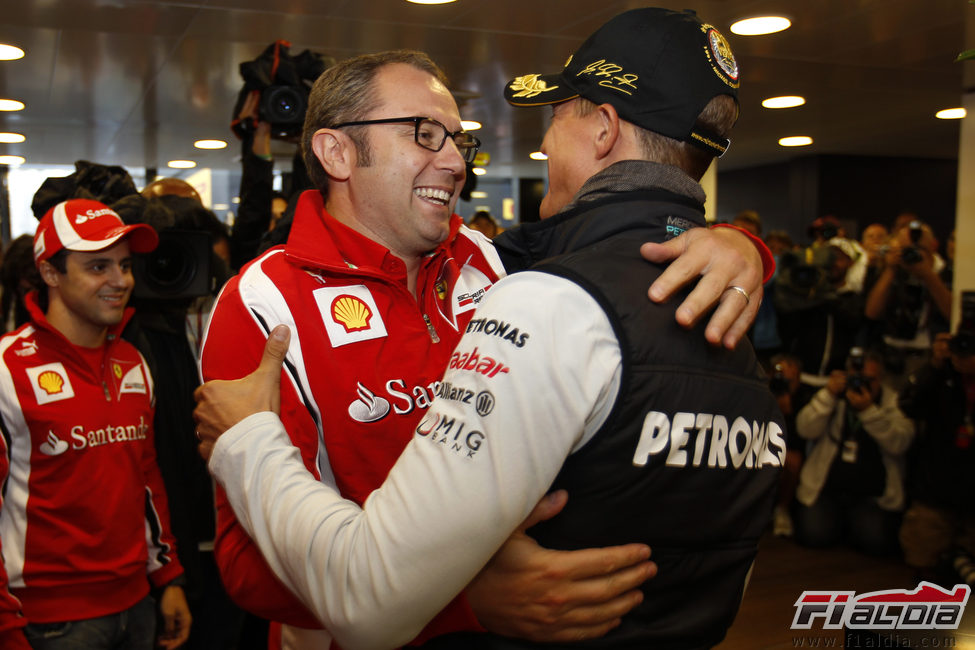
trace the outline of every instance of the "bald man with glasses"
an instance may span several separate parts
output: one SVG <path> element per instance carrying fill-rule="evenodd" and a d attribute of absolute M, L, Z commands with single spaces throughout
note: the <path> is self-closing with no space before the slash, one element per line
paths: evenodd
<path fill-rule="evenodd" d="M 312 90 L 302 140 L 304 159 L 316 189 L 301 196 L 288 242 L 253 261 L 222 291 L 208 328 L 201 359 L 204 380 L 239 378 L 257 368 L 269 333 L 277 324 L 287 324 L 292 332 L 288 362 L 282 376 L 281 419 L 307 468 L 317 479 L 337 485 L 343 495 L 360 505 L 382 483 L 435 396 L 469 400 L 461 388 L 442 385 L 440 378 L 479 301 L 505 271 L 490 242 L 466 228 L 453 209 L 480 142 L 460 128 L 460 116 L 441 70 L 425 55 L 407 50 L 360 56 L 327 69 Z M 419 640 L 459 630 L 482 629 L 546 642 L 605 635 L 642 597 L 636 587 L 656 572 L 647 546 L 639 544 L 573 552 L 547 552 L 520 531 L 513 534 L 490 566 L 421 633 Z M 688 324 L 724 296 L 708 327 L 708 339 L 732 346 L 743 334 L 759 306 L 725 290 L 733 284 L 760 296 L 762 272 L 759 256 L 749 240 L 731 231 L 700 231 L 648 251 L 660 260 L 681 256 L 650 294 L 661 299 L 708 266 L 711 271 L 684 303 L 682 319 Z M 222 493 L 218 495 L 217 561 L 229 593 L 247 610 L 280 623 L 283 647 L 328 647 L 328 633 L 272 573 Z M 478 373 L 506 373 L 503 363 L 486 357 L 473 365 Z M 544 499 L 527 523 L 554 515 L 558 507 Z"/>

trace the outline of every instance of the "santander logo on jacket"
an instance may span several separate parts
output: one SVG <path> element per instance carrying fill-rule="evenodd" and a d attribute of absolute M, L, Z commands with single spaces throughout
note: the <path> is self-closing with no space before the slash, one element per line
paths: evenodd
<path fill-rule="evenodd" d="M 144 417 L 140 416 L 138 424 L 111 424 L 95 429 L 87 429 L 81 425 L 72 426 L 68 434 L 70 439 L 70 443 L 50 429 L 48 435 L 38 448 L 44 454 L 50 456 L 57 456 L 70 449 L 77 450 L 97 447 L 108 444 L 132 442 L 146 440 L 148 436 L 149 426 L 145 421 Z"/>

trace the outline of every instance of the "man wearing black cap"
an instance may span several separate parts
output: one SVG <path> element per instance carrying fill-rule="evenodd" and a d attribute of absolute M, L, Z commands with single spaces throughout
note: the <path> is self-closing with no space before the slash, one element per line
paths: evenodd
<path fill-rule="evenodd" d="M 90 648 L 94 650 L 176 648 L 188 639 L 191 618 L 181 586 L 183 574 L 169 527 L 166 495 L 155 457 L 152 428 L 154 396 L 149 368 L 135 348 L 118 337 L 133 311 L 126 306 L 134 285 L 131 252 L 151 252 L 159 242 L 155 231 L 147 225 L 125 225 L 114 211 L 96 200 L 74 199 L 57 204 L 42 217 L 34 238 L 34 259 L 45 286 L 25 298 L 32 321 L 0 339 L 0 481 L 6 485 L 0 505 L 0 533 L 4 562 L 0 574 L 0 647 L 45 649 Z M 157 611 L 149 589 L 155 587 L 165 628 L 155 635 Z"/>
<path fill-rule="evenodd" d="M 505 261 L 534 264 L 531 270 L 502 279 L 486 294 L 449 362 L 436 399 L 385 482 L 360 509 L 308 474 L 273 413 L 251 414 L 219 440 L 209 466 L 225 486 L 241 520 L 279 576 L 283 576 L 344 648 L 390 647 L 406 641 L 481 569 L 495 550 L 550 488 L 566 488 L 569 503 L 559 516 L 530 530 L 549 547 L 571 549 L 641 541 L 651 546 L 660 572 L 642 587 L 643 601 L 594 647 L 701 648 L 718 644 L 733 621 L 760 535 L 769 522 L 779 469 L 785 456 L 782 419 L 748 345 L 731 351 L 708 346 L 698 328 L 689 332 L 676 325 L 673 305 L 658 306 L 644 300 L 645 288 L 661 271 L 640 258 L 641 242 L 667 240 L 703 222 L 703 192 L 696 181 L 727 146 L 727 133 L 736 116 L 737 68 L 728 45 L 718 31 L 689 14 L 643 8 L 613 18 L 582 46 L 559 76 L 521 76 L 509 85 L 507 97 L 518 104 L 553 104 L 553 119 L 542 146 L 549 157 L 549 191 L 542 203 L 542 222 L 499 237 L 498 249 Z M 275 328 L 258 374 L 238 385 L 252 391 L 241 397 L 252 408 L 272 404 L 288 331 Z M 435 643 L 444 648 L 521 648 L 533 644 L 498 636 L 469 634 L 443 637 Z M 201 429 L 220 420 L 221 403 L 206 399 L 198 409 Z M 549 499 L 562 503 L 566 493 L 558 490 Z M 749 300 L 737 290 L 729 298 Z"/>

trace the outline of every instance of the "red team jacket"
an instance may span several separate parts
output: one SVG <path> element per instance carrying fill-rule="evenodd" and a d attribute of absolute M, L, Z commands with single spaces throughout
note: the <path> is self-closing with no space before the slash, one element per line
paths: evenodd
<path fill-rule="evenodd" d="M 0 505 L 0 540 L 4 562 L 0 577 L 0 637 L 28 621 L 38 623 L 86 619 L 121 612 L 148 595 L 151 583 L 160 587 L 182 574 L 168 522 L 167 500 L 155 457 L 153 437 L 153 384 L 147 365 L 135 347 L 117 337 L 132 314 L 130 309 L 122 323 L 110 329 L 105 346 L 94 351 L 74 346 L 48 323 L 31 294 L 27 299 L 32 322 L 0 338 L 0 452 L 0 480 L 7 481 Z"/>
<path fill-rule="evenodd" d="M 272 249 L 243 268 L 223 289 L 209 323 L 201 356 L 203 380 L 239 378 L 257 367 L 270 329 L 283 322 L 292 329 L 290 349 L 282 379 L 281 419 L 308 468 L 317 478 L 333 478 L 344 496 L 360 504 L 382 483 L 437 391 L 443 371 L 481 296 L 504 272 L 489 240 L 461 226 L 460 217 L 453 215 L 448 239 L 424 259 L 417 278 L 417 298 L 408 291 L 405 265 L 387 249 L 335 220 L 326 212 L 320 193 L 310 190 L 301 197 L 287 245 Z M 317 628 L 321 625 L 275 577 L 237 520 L 222 491 L 218 489 L 216 558 L 227 590 L 239 605 L 265 618 L 305 628 Z M 460 629 L 481 629 L 461 595 L 426 628 L 423 638 Z"/>

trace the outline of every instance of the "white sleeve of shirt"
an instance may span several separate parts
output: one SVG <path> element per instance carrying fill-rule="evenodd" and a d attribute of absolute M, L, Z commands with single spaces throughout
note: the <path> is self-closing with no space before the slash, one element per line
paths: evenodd
<path fill-rule="evenodd" d="M 454 400 L 437 397 L 382 487 L 372 493 L 362 509 L 340 497 L 334 486 L 317 481 L 307 472 L 276 415 L 262 412 L 243 420 L 217 441 L 209 467 L 226 491 L 239 520 L 258 545 L 277 576 L 299 596 L 345 649 L 394 647 L 409 641 L 468 583 L 547 492 L 567 456 L 587 442 L 609 415 L 619 386 L 621 363 L 618 342 L 604 312 L 584 290 L 563 278 L 526 271 L 504 279 L 488 292 L 472 322 L 503 321 L 518 330 L 518 336 L 501 337 L 494 326 L 469 326 L 453 358 L 476 351 L 478 362 L 452 363 L 444 378 L 444 390 L 455 387 Z M 468 390 L 477 397 L 490 392 L 494 408 L 477 407 L 462 401 Z M 490 361 L 504 366 L 491 377 Z"/>

